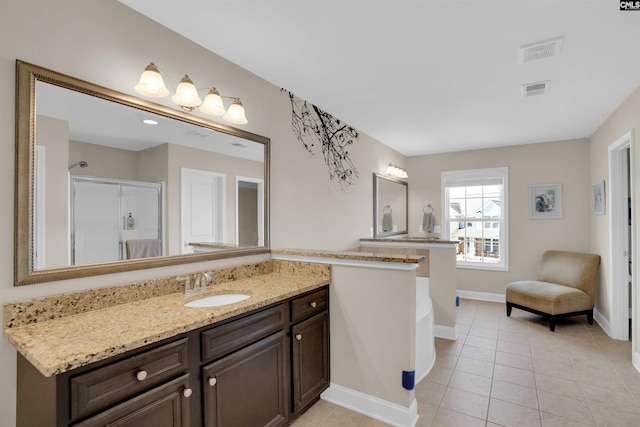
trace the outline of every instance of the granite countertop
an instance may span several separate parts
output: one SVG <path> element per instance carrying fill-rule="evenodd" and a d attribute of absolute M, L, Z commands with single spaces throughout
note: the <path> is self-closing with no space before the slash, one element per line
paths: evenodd
<path fill-rule="evenodd" d="M 294 249 L 279 249 L 270 251 L 274 254 L 309 257 L 315 257 L 348 260 L 383 262 L 416 264 L 425 261 L 426 257 L 423 255 L 386 254 L 381 254 L 353 251 L 328 251 L 316 250 Z"/>
<path fill-rule="evenodd" d="M 4 326 L 4 334 L 10 343 L 46 377 L 61 373 L 168 338 L 284 300 L 329 284 L 330 275 L 283 271 L 267 273 L 209 286 L 206 292 L 197 294 L 172 293 L 65 316 L 51 320 L 12 327 Z M 220 307 L 200 308 L 186 308 L 183 303 L 207 296 L 225 293 L 244 293 L 252 296 L 244 301 Z"/>

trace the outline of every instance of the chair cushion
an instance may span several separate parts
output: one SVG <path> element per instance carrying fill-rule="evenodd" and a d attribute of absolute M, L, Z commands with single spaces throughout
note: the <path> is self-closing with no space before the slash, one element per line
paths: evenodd
<path fill-rule="evenodd" d="M 550 315 L 557 315 L 593 309 L 593 304 L 590 297 L 584 292 L 578 289 L 571 287 L 549 282 L 525 280 L 511 283 L 506 287 L 506 301 L 515 304 L 531 308 Z"/>

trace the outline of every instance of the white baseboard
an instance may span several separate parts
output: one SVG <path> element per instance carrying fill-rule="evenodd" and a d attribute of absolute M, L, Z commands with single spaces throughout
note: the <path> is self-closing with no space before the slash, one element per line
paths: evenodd
<path fill-rule="evenodd" d="M 332 383 L 321 395 L 322 399 L 327 401 L 373 418 L 398 427 L 414 427 L 418 421 L 417 405 L 417 401 L 414 399 L 410 407 L 405 407 Z"/>
<path fill-rule="evenodd" d="M 612 336 L 609 322 L 598 310 L 594 308 L 594 312 L 593 315 L 594 319 L 607 335 L 610 337 Z"/>
<path fill-rule="evenodd" d="M 445 326 L 443 325 L 434 324 L 433 330 L 434 336 L 438 338 L 442 338 L 452 340 L 457 340 L 458 336 L 456 327 Z"/>
<path fill-rule="evenodd" d="M 457 290 L 457 295 L 461 297 L 461 298 L 474 300 L 487 301 L 492 302 L 505 303 L 505 298 L 506 298 L 504 293 L 491 293 L 461 290 Z"/>
<path fill-rule="evenodd" d="M 632 364 L 636 370 L 640 373 L 640 353 L 636 351 L 634 351 L 632 357 Z"/>

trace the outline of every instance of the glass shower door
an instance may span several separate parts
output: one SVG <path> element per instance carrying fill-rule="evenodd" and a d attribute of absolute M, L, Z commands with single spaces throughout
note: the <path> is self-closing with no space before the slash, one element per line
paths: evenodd
<path fill-rule="evenodd" d="M 71 265 L 77 265 L 125 260 L 125 246 L 134 242 L 148 242 L 150 239 L 157 253 L 143 256 L 155 256 L 164 255 L 163 243 L 163 219 L 162 215 L 163 201 L 162 184 L 131 181 L 125 181 L 76 176 L 71 176 Z"/>
<path fill-rule="evenodd" d="M 72 265 L 78 265 L 103 262 L 116 261 L 121 259 L 120 236 L 120 192 L 119 183 L 76 180 L 72 180 L 72 218 L 71 243 Z"/>

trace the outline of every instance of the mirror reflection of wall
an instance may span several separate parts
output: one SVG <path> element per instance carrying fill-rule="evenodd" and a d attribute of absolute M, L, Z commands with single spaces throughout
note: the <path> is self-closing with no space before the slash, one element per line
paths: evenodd
<path fill-rule="evenodd" d="M 401 234 L 407 234 L 408 218 L 407 220 L 408 196 L 408 186 L 407 182 L 385 176 L 384 175 L 374 174 L 374 237 L 382 237 Z"/>
<path fill-rule="evenodd" d="M 42 167 L 43 180 L 36 176 L 36 194 L 42 195 L 36 203 L 33 244 L 36 249 L 34 268 L 51 268 L 127 259 L 126 241 L 156 239 L 160 242 L 158 255 L 156 249 L 137 252 L 151 256 L 193 253 L 190 242 L 209 244 L 217 250 L 264 245 L 264 188 L 264 150 L 262 144 L 160 117 L 152 127 L 137 120 L 129 124 L 126 117 L 147 113 L 42 82 L 37 82 L 37 102 L 36 133 Z M 121 227 L 123 203 L 120 190 L 106 191 L 108 180 L 112 180 L 117 189 L 120 181 L 138 183 L 164 189 L 154 204 L 162 206 L 156 214 L 160 224 L 148 235 L 133 236 Z M 194 199 L 194 203 L 185 203 L 182 192 L 193 191 L 193 183 L 183 188 L 181 171 L 184 167 L 231 178 L 223 180 L 215 201 L 208 196 Z M 96 220 L 99 216 L 95 210 L 100 205 L 99 213 L 113 211 L 114 215 L 102 218 L 102 222 L 86 221 L 84 217 Z M 98 239 L 108 228 L 116 238 L 115 247 L 110 238 Z M 243 185 L 237 188 L 234 176 L 241 177 Z M 186 209 L 191 223 L 185 225 L 183 221 Z M 185 234 L 185 230 L 197 229 L 199 234 Z M 87 185 L 94 186 L 92 191 L 80 191 Z M 97 181 L 102 182 L 102 187 L 97 192 Z M 109 123 L 108 116 L 113 116 L 114 122 Z M 206 200 L 210 200 L 210 206 L 205 209 Z M 91 116 L 101 117 L 97 123 Z M 65 199 L 71 203 L 59 203 Z M 196 204 L 192 211 L 188 206 Z"/>

